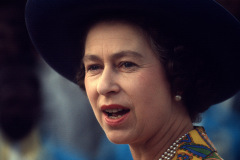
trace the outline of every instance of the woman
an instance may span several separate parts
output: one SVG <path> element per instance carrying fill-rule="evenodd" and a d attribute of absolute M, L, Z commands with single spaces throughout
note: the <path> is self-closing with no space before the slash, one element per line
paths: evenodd
<path fill-rule="evenodd" d="M 192 122 L 197 121 L 198 115 L 208 109 L 210 105 L 218 103 L 234 95 L 240 89 L 238 68 L 240 33 L 240 23 L 217 3 L 211 0 L 191 1 L 187 0 L 157 1 L 101 1 L 62 1 L 54 2 L 49 0 L 38 2 L 34 0 L 29 0 L 27 7 L 26 18 L 29 31 L 34 44 L 46 61 L 57 71 L 65 77 L 76 83 L 85 90 L 97 119 L 110 141 L 119 144 L 129 144 L 133 159 L 221 159 L 202 127 L 193 127 Z"/>

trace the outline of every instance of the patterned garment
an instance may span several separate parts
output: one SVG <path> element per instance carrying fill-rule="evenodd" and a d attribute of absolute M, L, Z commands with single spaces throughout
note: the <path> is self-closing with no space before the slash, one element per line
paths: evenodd
<path fill-rule="evenodd" d="M 223 160 L 218 154 L 214 146 L 210 140 L 209 139 L 203 127 L 195 127 L 195 129 L 189 132 L 180 142 L 179 146 L 173 159 L 171 160 Z"/>

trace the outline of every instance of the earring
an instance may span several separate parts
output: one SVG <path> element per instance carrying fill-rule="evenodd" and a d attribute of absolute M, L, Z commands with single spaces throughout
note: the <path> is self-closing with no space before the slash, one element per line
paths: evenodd
<path fill-rule="evenodd" d="M 175 98 L 175 100 L 178 101 L 176 102 L 181 101 L 182 97 L 180 95 L 176 95 Z"/>

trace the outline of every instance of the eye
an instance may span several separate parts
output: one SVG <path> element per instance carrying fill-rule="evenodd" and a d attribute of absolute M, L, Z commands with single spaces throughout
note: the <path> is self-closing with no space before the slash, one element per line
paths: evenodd
<path fill-rule="evenodd" d="M 100 69 L 100 66 L 98 65 L 91 65 L 87 67 L 87 71 L 91 71 L 95 70 Z"/>
<path fill-rule="evenodd" d="M 129 62 L 124 62 L 123 65 L 124 67 L 129 68 L 137 65 L 133 64 L 135 63 Z"/>
<path fill-rule="evenodd" d="M 121 67 L 130 68 L 136 66 L 136 64 L 132 62 L 121 62 L 119 66 Z"/>
<path fill-rule="evenodd" d="M 137 68 L 137 64 L 136 64 L 132 62 L 127 61 L 125 62 L 121 62 L 119 65 L 120 70 L 127 71 L 133 71 Z"/>
<path fill-rule="evenodd" d="M 102 69 L 101 65 L 95 64 L 91 64 L 93 65 L 89 65 L 84 68 L 86 68 L 86 72 L 92 74 L 98 74 L 96 73 L 100 72 L 101 68 Z"/>

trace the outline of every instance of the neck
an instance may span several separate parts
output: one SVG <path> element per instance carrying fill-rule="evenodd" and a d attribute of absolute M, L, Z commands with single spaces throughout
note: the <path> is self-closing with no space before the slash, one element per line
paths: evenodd
<path fill-rule="evenodd" d="M 191 121 L 188 115 L 187 114 L 183 116 L 176 116 L 178 115 L 182 115 L 178 113 L 171 118 L 169 122 L 165 123 L 165 126 L 163 126 L 158 130 L 159 131 L 150 137 L 150 138 L 143 142 L 135 144 L 129 144 L 132 155 L 134 160 L 158 160 L 167 150 L 175 141 L 193 129 L 193 126 Z"/>

